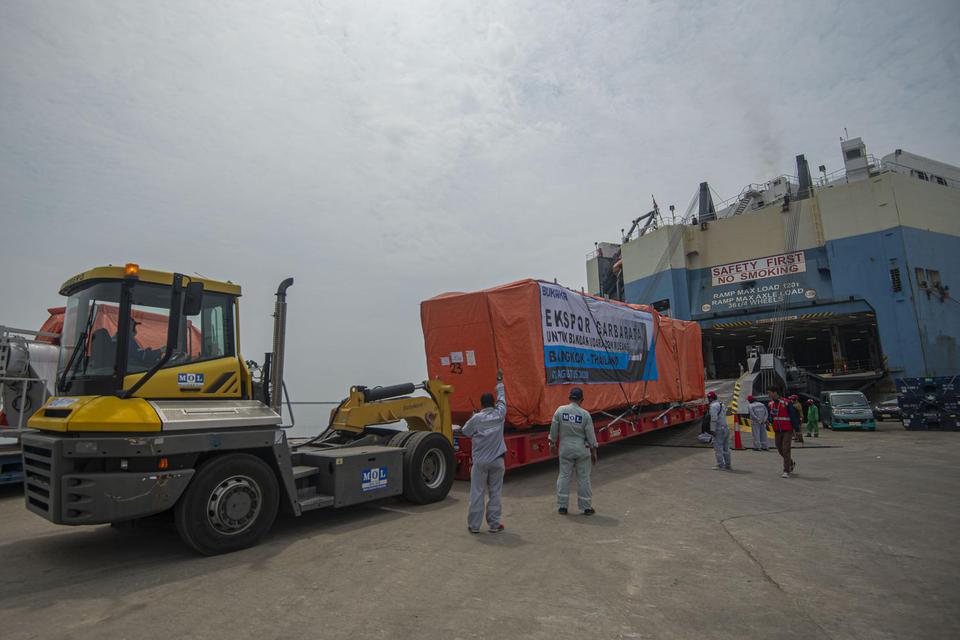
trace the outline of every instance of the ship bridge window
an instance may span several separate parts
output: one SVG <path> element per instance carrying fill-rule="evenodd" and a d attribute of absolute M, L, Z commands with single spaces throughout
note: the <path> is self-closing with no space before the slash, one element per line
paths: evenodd
<path fill-rule="evenodd" d="M 846 150 L 845 156 L 847 160 L 855 159 L 861 157 L 861 151 L 858 147 L 853 149 Z"/>
<path fill-rule="evenodd" d="M 924 181 L 929 181 L 928 175 L 925 172 L 917 170 L 915 173 L 917 178 L 918 178 Z"/>
<path fill-rule="evenodd" d="M 927 269 L 920 267 L 915 268 L 916 277 L 918 285 L 921 289 L 925 289 L 929 287 L 938 288 L 941 284 L 941 278 L 939 270 Z"/>
<path fill-rule="evenodd" d="M 947 181 L 943 177 L 937 176 L 933 176 L 936 180 L 937 184 L 945 186 L 947 186 Z"/>

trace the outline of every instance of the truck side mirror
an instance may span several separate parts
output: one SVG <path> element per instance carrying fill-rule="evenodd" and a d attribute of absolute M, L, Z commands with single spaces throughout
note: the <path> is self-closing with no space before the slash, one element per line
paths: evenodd
<path fill-rule="evenodd" d="M 191 282 L 186 286 L 185 299 L 183 305 L 183 315 L 187 317 L 197 315 L 201 312 L 204 287 L 202 282 Z"/>

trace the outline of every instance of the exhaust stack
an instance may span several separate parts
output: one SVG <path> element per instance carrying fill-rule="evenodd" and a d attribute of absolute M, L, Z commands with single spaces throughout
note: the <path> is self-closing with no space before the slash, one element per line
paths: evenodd
<path fill-rule="evenodd" d="M 798 180 L 798 190 L 797 199 L 804 199 L 812 196 L 812 180 L 808 163 L 803 154 L 796 155 L 796 160 Z"/>
<path fill-rule="evenodd" d="M 286 317 L 286 290 L 294 284 L 294 279 L 290 277 L 281 282 L 277 290 L 274 317 L 273 351 L 270 378 L 270 398 L 271 408 L 280 415 L 283 399 L 283 376 L 285 345 Z"/>
<path fill-rule="evenodd" d="M 701 182 L 699 189 L 699 220 L 701 223 L 711 221 L 717 219 L 716 210 L 712 198 L 708 182 Z"/>

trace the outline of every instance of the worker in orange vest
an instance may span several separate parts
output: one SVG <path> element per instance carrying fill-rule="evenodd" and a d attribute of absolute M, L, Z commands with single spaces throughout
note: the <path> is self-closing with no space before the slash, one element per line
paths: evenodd
<path fill-rule="evenodd" d="M 780 396 L 779 388 L 772 387 L 768 389 L 769 398 L 768 411 L 771 425 L 775 433 L 775 441 L 776 447 L 783 460 L 783 467 L 782 478 L 790 478 L 790 474 L 795 470 L 796 464 L 792 459 L 791 454 L 793 431 L 788 402 Z"/>

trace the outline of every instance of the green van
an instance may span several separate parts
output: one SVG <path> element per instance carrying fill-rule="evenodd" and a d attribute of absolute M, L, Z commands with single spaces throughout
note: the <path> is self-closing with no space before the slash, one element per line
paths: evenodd
<path fill-rule="evenodd" d="M 840 390 L 838 391 L 829 391 L 821 393 L 821 421 L 825 427 L 836 430 L 853 429 L 876 430 L 876 423 L 872 408 L 862 392 L 850 390 Z"/>

